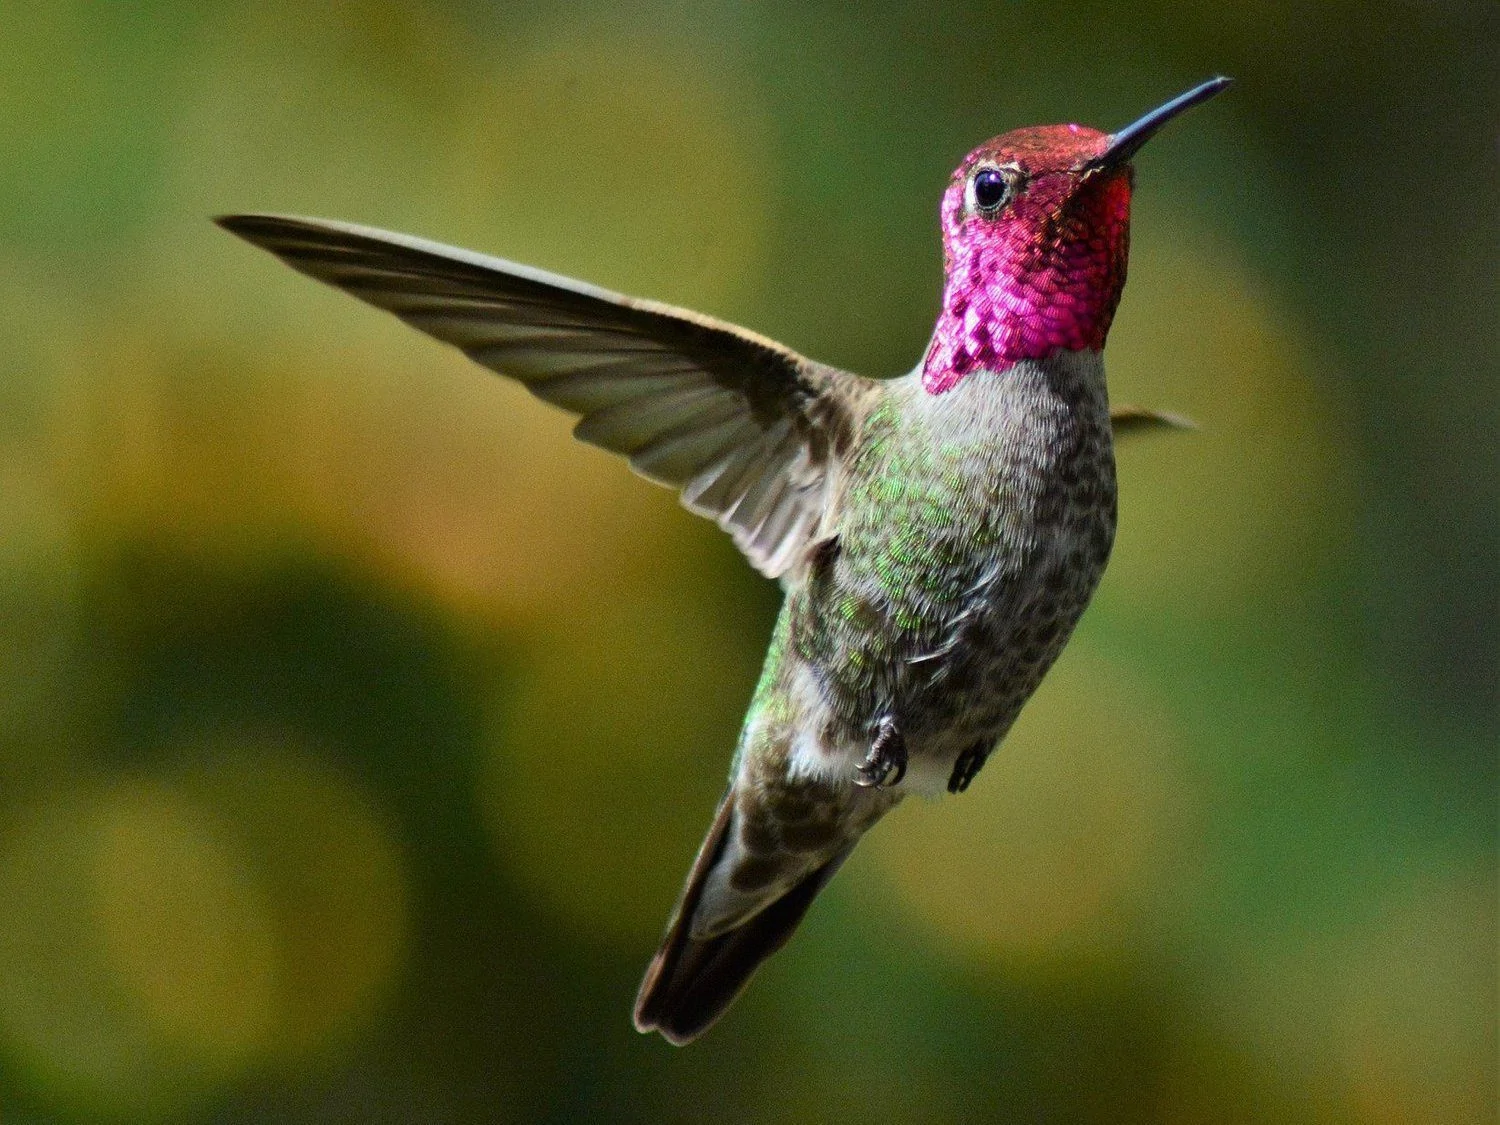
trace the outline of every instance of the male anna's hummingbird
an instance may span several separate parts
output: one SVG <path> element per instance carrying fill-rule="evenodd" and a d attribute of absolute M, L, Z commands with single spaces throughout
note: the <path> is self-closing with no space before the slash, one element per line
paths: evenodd
<path fill-rule="evenodd" d="M 786 595 L 720 806 L 635 1004 L 635 1026 L 683 1044 L 720 1017 L 760 963 L 782 945 L 862 834 L 910 790 L 963 792 L 1061 650 L 1096 587 L 1111 549 L 1117 515 L 1112 431 L 1172 421 L 1162 414 L 1109 410 L 1101 353 L 1125 281 L 1133 155 L 1164 123 L 1229 85 L 1222 76 L 1201 84 L 1111 136 L 1076 124 L 1015 130 L 975 148 L 956 170 L 940 204 L 946 278 L 941 311 L 923 361 L 906 377 L 877 382 L 807 359 L 760 335 L 691 312 L 630 298 L 523 266 L 402 235 L 331 221 L 262 215 L 227 216 L 218 222 L 308 274 L 379 306 L 580 417 L 577 437 L 626 455 L 639 473 L 680 490 L 685 506 L 720 523 L 760 572 L 782 581 Z"/>

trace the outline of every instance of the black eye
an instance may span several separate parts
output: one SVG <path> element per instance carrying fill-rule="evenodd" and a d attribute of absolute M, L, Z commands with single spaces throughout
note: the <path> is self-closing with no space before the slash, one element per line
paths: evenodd
<path fill-rule="evenodd" d="M 995 211 L 1006 199 L 1010 190 L 1010 181 L 1004 173 L 997 169 L 990 168 L 979 171 L 975 176 L 973 182 L 974 201 L 978 209 L 985 212 Z"/>

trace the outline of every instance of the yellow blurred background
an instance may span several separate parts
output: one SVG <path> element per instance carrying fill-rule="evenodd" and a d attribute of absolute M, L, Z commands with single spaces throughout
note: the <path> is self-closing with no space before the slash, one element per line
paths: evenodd
<path fill-rule="evenodd" d="M 0 1035 L 0 1122 L 906 1121 L 1476 1123 L 1496 1120 L 1497 483 L 1500 10 L 1480 0 L 1090 4 L 495 3 L 11 3 L 0 7 Z M 347 218 L 468 246 L 742 322 L 817 358 L 880 376 L 908 370 L 925 344 L 940 289 L 936 204 L 951 167 L 979 140 L 1018 125 L 1073 119 L 1110 129 L 1217 71 L 1240 83 L 1169 130 L 1139 157 L 1131 279 L 1108 349 L 1114 397 L 1194 416 L 1197 433 L 1139 439 L 1120 451 L 1122 533 L 1097 603 L 1012 736 L 967 796 L 907 806 L 878 829 L 720 1028 L 684 1052 L 630 1030 L 633 991 L 715 802 L 779 599 L 718 532 L 603 453 L 572 443 L 566 418 L 393 321 L 293 274 L 208 224 L 217 212 L 265 209 Z"/>

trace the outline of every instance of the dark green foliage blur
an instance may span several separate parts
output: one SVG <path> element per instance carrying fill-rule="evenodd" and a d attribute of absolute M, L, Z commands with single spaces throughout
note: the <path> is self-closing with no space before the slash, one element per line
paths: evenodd
<path fill-rule="evenodd" d="M 1485 0 L 1143 3 L 506 5 L 483 2 L 11 3 L 0 22 L 0 1122 L 904 1121 L 1482 1123 L 1496 1116 L 1496 817 L 1500 650 L 1499 336 L 1500 10 Z M 252 208 L 324 215 L 414 232 L 714 313 L 870 375 L 907 371 L 924 348 L 941 284 L 935 207 L 950 170 L 973 144 L 1017 125 L 1076 120 L 1109 129 L 1220 71 L 1239 85 L 1169 128 L 1139 156 L 1131 278 L 1107 353 L 1115 398 L 1192 415 L 1198 432 L 1138 438 L 1120 452 L 1122 534 L 1098 600 L 1002 752 L 963 798 L 910 803 L 877 829 L 721 1026 L 683 1051 L 630 1029 L 633 992 L 712 810 L 779 600 L 718 531 L 602 453 L 571 443 L 566 419 L 435 344 L 223 235 L 208 216 Z"/>

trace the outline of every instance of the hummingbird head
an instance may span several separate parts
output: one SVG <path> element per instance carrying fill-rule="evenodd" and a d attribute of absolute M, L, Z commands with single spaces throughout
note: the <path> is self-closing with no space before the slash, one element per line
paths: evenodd
<path fill-rule="evenodd" d="M 1060 350 L 1102 349 L 1125 283 L 1134 154 L 1166 121 L 1224 89 L 1231 80 L 1217 77 L 1167 103 L 1113 135 L 1076 124 L 1023 128 L 999 136 L 974 149 L 957 169 L 943 198 L 941 213 L 945 264 L 944 304 L 923 367 L 923 385 L 930 393 L 943 393 L 975 370 L 1002 371 L 1022 359 L 1042 359 Z"/>

